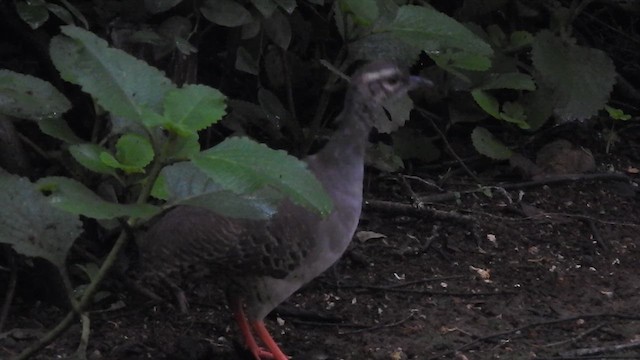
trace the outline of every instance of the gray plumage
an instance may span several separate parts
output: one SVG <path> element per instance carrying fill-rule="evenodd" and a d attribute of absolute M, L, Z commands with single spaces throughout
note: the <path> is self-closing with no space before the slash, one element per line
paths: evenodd
<path fill-rule="evenodd" d="M 304 159 L 334 202 L 333 211 L 324 219 L 313 212 L 287 201 L 282 203 L 277 214 L 268 220 L 248 220 L 227 218 L 202 208 L 182 206 L 171 210 L 155 223 L 138 242 L 144 271 L 151 273 L 168 274 L 189 267 L 204 267 L 233 281 L 232 291 L 245 302 L 248 319 L 261 320 L 275 307 L 303 285 L 317 276 L 338 260 L 349 244 L 356 229 L 361 211 L 365 146 L 371 126 L 370 119 L 373 111 L 380 111 L 380 103 L 390 97 L 397 96 L 418 85 L 417 81 L 393 65 L 386 63 L 365 65 L 353 78 L 346 95 L 344 109 L 337 119 L 339 127 L 322 150 Z"/>

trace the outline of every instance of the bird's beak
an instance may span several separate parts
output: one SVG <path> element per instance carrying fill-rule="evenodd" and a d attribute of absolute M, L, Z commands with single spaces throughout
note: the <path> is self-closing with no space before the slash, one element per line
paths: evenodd
<path fill-rule="evenodd" d="M 410 76 L 409 81 L 409 90 L 417 89 L 418 88 L 422 87 L 429 88 L 434 87 L 434 83 L 431 81 L 425 78 L 418 76 Z"/>

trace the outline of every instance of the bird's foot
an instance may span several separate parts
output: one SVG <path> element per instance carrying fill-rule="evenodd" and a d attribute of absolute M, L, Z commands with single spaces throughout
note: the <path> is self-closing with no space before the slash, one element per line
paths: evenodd
<path fill-rule="evenodd" d="M 250 349 L 251 352 L 254 357 L 258 360 L 278 360 L 270 351 L 261 347 L 257 347 L 256 349 Z"/>

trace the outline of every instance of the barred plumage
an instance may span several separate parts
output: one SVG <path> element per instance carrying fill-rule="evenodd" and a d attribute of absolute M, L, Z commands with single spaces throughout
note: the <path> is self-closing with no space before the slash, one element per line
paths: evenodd
<path fill-rule="evenodd" d="M 263 323 L 264 316 L 304 284 L 317 276 L 339 259 L 349 244 L 357 226 L 361 210 L 365 146 L 371 126 L 370 115 L 379 109 L 381 102 L 399 95 L 410 89 L 428 83 L 423 79 L 410 76 L 392 63 L 374 63 L 365 66 L 354 76 L 347 92 L 343 111 L 338 117 L 339 128 L 320 152 L 304 159 L 333 200 L 334 208 L 331 214 L 324 219 L 308 210 L 285 200 L 273 218 L 265 221 L 230 219 L 201 208 L 179 207 L 169 212 L 159 219 L 139 241 L 142 257 L 143 268 L 148 273 L 166 277 L 186 267 L 202 267 L 228 276 L 234 284 L 230 293 L 231 305 L 249 348 L 258 360 L 264 355 L 277 360 L 287 359 L 269 335 Z M 259 349 L 251 332 L 251 326 L 270 352 Z"/>

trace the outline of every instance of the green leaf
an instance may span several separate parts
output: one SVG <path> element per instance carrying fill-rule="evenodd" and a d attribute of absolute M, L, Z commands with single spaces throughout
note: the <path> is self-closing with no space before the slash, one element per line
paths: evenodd
<path fill-rule="evenodd" d="M 410 113 L 413 108 L 413 103 L 408 95 L 404 94 L 396 98 L 390 99 L 383 104 L 384 108 L 381 106 L 373 109 L 371 114 L 373 126 L 381 133 L 390 133 L 396 130 L 403 125 L 409 118 Z"/>
<path fill-rule="evenodd" d="M 262 111 L 261 115 L 266 116 L 269 121 L 276 125 L 276 127 L 280 127 L 282 123 L 286 123 L 292 119 L 292 115 L 283 105 L 275 94 L 267 89 L 263 88 L 260 88 L 257 95 L 259 104 Z M 251 104 L 246 106 L 245 109 L 250 109 Z M 237 107 L 233 109 L 237 113 Z M 235 102 L 237 106 L 241 103 Z M 239 112 L 243 112 L 241 108 Z M 260 126 L 263 128 L 266 126 Z"/>
<path fill-rule="evenodd" d="M 89 170 L 99 173 L 112 175 L 116 175 L 115 169 L 107 165 L 100 159 L 100 154 L 107 150 L 98 145 L 90 143 L 85 143 L 83 144 L 71 145 L 69 148 L 69 152 L 76 161 Z"/>
<path fill-rule="evenodd" d="M 182 0 L 144 0 L 145 7 L 150 13 L 155 14 L 161 13 L 169 10 L 174 7 L 178 4 L 182 2 Z"/>
<path fill-rule="evenodd" d="M 117 153 L 116 154 L 117 159 L 124 164 L 143 168 L 153 160 L 154 154 L 153 147 L 147 138 L 137 134 L 129 133 L 120 137 L 116 144 Z"/>
<path fill-rule="evenodd" d="M 506 160 L 510 158 L 512 154 L 512 151 L 496 138 L 486 129 L 482 127 L 476 127 L 471 134 L 472 142 L 476 150 L 481 154 L 493 159 L 500 160 Z"/>
<path fill-rule="evenodd" d="M 502 47 L 506 40 L 506 35 L 503 31 L 498 25 L 494 24 L 490 24 L 486 29 L 486 32 L 492 44 L 497 47 Z"/>
<path fill-rule="evenodd" d="M 153 148 L 148 139 L 140 135 L 132 133 L 127 133 L 120 137 L 115 145 L 116 149 L 116 153 L 115 157 L 109 153 L 105 151 L 99 154 L 100 160 L 105 164 L 111 167 L 121 169 L 128 173 L 143 173 L 146 166 L 151 163 L 154 157 L 154 153 Z"/>
<path fill-rule="evenodd" d="M 72 13 L 74 17 L 80 21 L 85 29 L 86 29 L 90 26 L 88 26 L 88 22 L 82 13 L 74 6 L 66 0 L 60 0 L 60 1 L 64 6 L 64 7 Z"/>
<path fill-rule="evenodd" d="M 165 46 L 168 42 L 167 38 L 159 34 L 157 31 L 149 29 L 143 29 L 135 32 L 131 34 L 128 40 L 134 43 L 138 42 L 139 43 L 149 44 L 157 46 Z"/>
<path fill-rule="evenodd" d="M 199 138 L 197 133 L 193 133 L 185 136 L 180 136 L 173 140 L 169 145 L 168 153 L 170 160 L 181 160 L 188 159 L 200 152 Z"/>
<path fill-rule="evenodd" d="M 163 73 L 147 64 L 120 50 L 108 47 L 107 43 L 92 33 L 74 26 L 63 26 L 62 31 L 66 36 L 56 36 L 51 40 L 50 52 L 53 63 L 60 72 L 63 79 L 81 86 L 84 91 L 92 95 L 103 108 L 115 115 L 132 120 L 140 121 L 143 109 L 147 108 L 153 111 L 160 112 L 163 100 L 167 92 L 174 88 L 169 79 L 165 77 Z"/>
<path fill-rule="evenodd" d="M 505 121 L 516 124 L 518 126 L 522 129 L 529 129 L 530 127 L 527 121 L 527 117 L 524 108 L 520 103 L 516 102 L 505 102 L 502 107 L 502 111 L 500 114 L 500 118 Z"/>
<path fill-rule="evenodd" d="M 404 168 L 403 160 L 395 153 L 393 147 L 383 143 L 375 143 L 377 144 L 372 144 L 367 148 L 366 157 L 366 164 L 382 171 L 389 172 L 396 172 Z"/>
<path fill-rule="evenodd" d="M 111 168 L 116 169 L 120 169 L 128 173 L 143 173 L 144 170 L 134 166 L 130 166 L 123 164 L 117 160 L 115 156 L 108 152 L 105 151 L 99 154 L 99 160 L 105 165 Z"/>
<path fill-rule="evenodd" d="M 236 56 L 235 68 L 240 71 L 242 71 L 254 75 L 259 75 L 259 67 L 258 60 L 244 47 L 238 47 L 237 51 Z"/>
<path fill-rule="evenodd" d="M 16 11 L 22 20 L 28 24 L 32 29 L 36 29 L 43 25 L 47 21 L 49 17 L 49 12 L 46 6 L 46 3 L 42 0 L 31 0 L 29 1 L 20 1 L 16 3 Z"/>
<path fill-rule="evenodd" d="M 252 39 L 256 37 L 260 32 L 262 27 L 263 19 L 255 19 L 255 20 L 249 23 L 242 26 L 241 31 L 241 39 L 244 40 Z"/>
<path fill-rule="evenodd" d="M 251 2 L 254 6 L 260 12 L 264 18 L 269 18 L 277 8 L 278 5 L 272 0 L 251 0 Z"/>
<path fill-rule="evenodd" d="M 541 81 L 554 90 L 555 105 L 554 109 L 557 116 L 565 121 L 586 119 L 594 115 L 606 105 L 615 82 L 616 73 L 614 64 L 607 54 L 600 50 L 580 46 L 564 41 L 546 29 L 537 34 L 532 49 L 532 58 L 533 64 L 540 74 Z"/>
<path fill-rule="evenodd" d="M 147 129 L 151 129 L 155 127 L 159 127 L 170 128 L 178 133 L 182 133 L 184 132 L 189 133 L 191 132 L 178 126 L 174 124 L 172 120 L 165 116 L 155 112 L 148 109 L 141 109 L 141 121 Z M 123 133 L 127 131 L 132 124 L 128 124 L 125 122 L 121 122 L 115 119 L 113 127 L 112 132 L 117 133 Z"/>
<path fill-rule="evenodd" d="M 425 136 L 422 132 L 407 127 L 403 127 L 392 134 L 394 152 L 402 159 L 418 159 L 427 162 L 432 162 L 438 160 L 441 156 L 441 151 L 433 142 L 433 140 Z"/>
<path fill-rule="evenodd" d="M 270 18 L 264 20 L 262 24 L 266 34 L 278 47 L 286 50 L 289 46 L 292 36 L 292 32 L 291 25 L 288 18 L 279 10 L 275 10 Z"/>
<path fill-rule="evenodd" d="M 168 186 L 166 181 L 166 177 L 161 173 L 160 173 L 152 187 L 150 195 L 154 198 L 161 200 L 168 201 L 171 195 L 169 192 Z M 162 171 L 164 171 L 164 167 L 163 169 Z"/>
<path fill-rule="evenodd" d="M 37 121 L 46 119 L 59 117 L 71 108 L 71 104 L 66 97 L 48 82 L 32 76 L 26 75 L 3 69 L 0 72 L 0 113 L 18 118 L 33 120 Z"/>
<path fill-rule="evenodd" d="M 0 170 L 0 195 L 0 243 L 10 244 L 19 254 L 27 256 L 44 258 L 60 268 L 64 268 L 66 256 L 74 241 L 82 233 L 82 224 L 77 216 L 60 210 L 52 206 L 46 197 L 41 194 L 32 183 L 25 179 Z"/>
<path fill-rule="evenodd" d="M 438 53 L 447 48 L 451 48 L 486 56 L 490 56 L 494 53 L 489 45 L 464 26 L 452 18 L 429 7 L 423 6 L 406 5 L 400 7 L 394 20 L 384 30 L 389 31 L 398 38 L 420 48 L 428 53 Z"/>
<path fill-rule="evenodd" d="M 49 118 L 38 121 L 38 125 L 41 131 L 46 134 L 69 144 L 76 144 L 84 142 L 84 140 L 80 139 L 73 131 L 65 120 L 61 118 Z"/>
<path fill-rule="evenodd" d="M 61 6 L 56 4 L 51 3 L 47 3 L 46 6 L 48 10 L 49 11 L 57 17 L 67 24 L 71 25 L 74 24 L 73 16 L 72 15 L 68 10 Z"/>
<path fill-rule="evenodd" d="M 266 187 L 272 187 L 286 195 L 295 203 L 317 211 L 323 215 L 328 214 L 332 207 L 330 199 L 317 179 L 307 168 L 305 163 L 291 156 L 280 150 L 274 150 L 246 138 L 229 138 L 216 146 L 193 157 L 193 162 L 213 180 L 223 188 L 239 194 L 249 194 Z"/>
<path fill-rule="evenodd" d="M 203 129 L 219 121 L 226 112 L 225 96 L 216 89 L 203 85 L 186 85 L 181 88 L 172 90 L 168 93 L 164 103 L 164 118 L 177 127 L 184 130 L 184 133 L 193 133 Z"/>
<path fill-rule="evenodd" d="M 363 26 L 367 26 L 371 25 L 374 21 L 378 19 L 379 14 L 378 7 L 376 0 L 340 0 L 340 5 L 343 12 L 352 14 L 354 19 L 356 23 Z"/>
<path fill-rule="evenodd" d="M 176 47 L 182 54 L 187 55 L 193 54 L 198 52 L 198 49 L 187 40 L 183 38 L 179 37 L 174 37 L 174 42 Z"/>
<path fill-rule="evenodd" d="M 514 31 L 510 36 L 509 46 L 509 50 L 517 50 L 526 46 L 530 46 L 534 39 L 533 35 L 527 31 Z"/>
<path fill-rule="evenodd" d="M 487 92 L 482 90 L 476 89 L 472 90 L 471 94 L 476 103 L 487 113 L 497 119 L 501 119 L 500 114 L 500 107 L 499 103 L 496 98 Z"/>
<path fill-rule="evenodd" d="M 608 105 L 605 105 L 604 109 L 605 109 L 610 117 L 615 120 L 626 121 L 631 119 L 631 115 L 627 114 L 625 114 L 623 110 L 616 108 L 614 108 Z"/>
<path fill-rule="evenodd" d="M 296 0 L 273 0 L 284 10 L 289 14 L 292 14 L 296 7 Z"/>
<path fill-rule="evenodd" d="M 484 90 L 497 89 L 510 89 L 534 91 L 536 87 L 534 82 L 530 75 L 517 72 L 513 72 L 511 73 L 491 74 L 484 84 L 477 88 Z"/>
<path fill-rule="evenodd" d="M 213 23 L 228 27 L 237 27 L 251 22 L 252 18 L 251 13 L 240 4 L 238 2 L 231 0 L 205 0 L 202 7 L 200 9 L 204 17 Z"/>
<path fill-rule="evenodd" d="M 553 114 L 554 100 L 552 91 L 543 86 L 538 88 L 537 90 L 523 95 L 520 100 L 525 108 L 525 112 L 527 115 L 527 122 L 530 131 L 535 131 L 539 129 L 550 119 Z"/>
<path fill-rule="evenodd" d="M 351 61 L 362 60 L 375 61 L 379 60 L 392 61 L 396 63 L 400 66 L 409 66 L 416 61 L 421 51 L 420 48 L 402 41 L 398 41 L 391 33 L 373 33 L 349 44 L 349 56 Z"/>
<path fill-rule="evenodd" d="M 41 191 L 45 191 L 51 193 L 48 197 L 49 203 L 57 208 L 73 214 L 81 215 L 95 219 L 114 219 L 120 217 L 127 217 L 147 219 L 159 213 L 161 209 L 149 204 L 119 204 L 106 201 L 77 181 L 69 178 L 61 177 L 46 177 L 37 181 L 37 185 Z"/>
<path fill-rule="evenodd" d="M 162 196 L 168 201 L 168 205 L 187 205 L 203 207 L 225 216 L 237 218 L 266 219 L 275 214 L 278 203 L 282 200 L 282 196 L 277 191 L 267 188 L 255 192 L 251 194 L 238 194 L 224 189 L 191 162 L 182 162 L 163 168 L 158 180 L 154 186 L 154 195 Z"/>
<path fill-rule="evenodd" d="M 456 68 L 473 71 L 483 71 L 489 69 L 491 66 L 491 60 L 486 56 L 473 53 L 463 52 L 456 52 L 446 51 L 440 54 L 429 54 L 429 55 L 439 67 L 452 72 L 457 72 L 452 68 Z M 461 76 L 461 78 L 465 78 L 465 76 Z"/>

